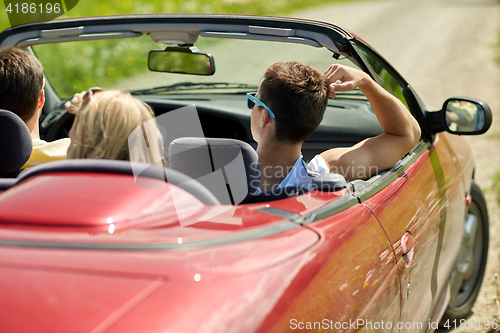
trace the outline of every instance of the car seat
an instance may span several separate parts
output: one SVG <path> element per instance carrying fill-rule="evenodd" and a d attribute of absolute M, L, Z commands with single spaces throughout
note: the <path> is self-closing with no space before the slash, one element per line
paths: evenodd
<path fill-rule="evenodd" d="M 257 153 L 248 143 L 234 139 L 184 137 L 173 140 L 169 148 L 169 159 L 170 167 L 183 173 L 197 180 L 207 187 L 223 204 L 237 204 L 267 202 L 292 197 L 308 192 L 307 188 L 293 187 L 281 188 L 255 194 L 261 180 L 261 168 Z"/>
<path fill-rule="evenodd" d="M 32 152 L 32 139 L 28 127 L 22 119 L 14 113 L 6 110 L 0 110 L 0 178 L 14 178 L 21 172 L 21 168 L 28 160 Z M 0 191 L 4 187 L 12 183 L 12 180 L 2 180 L 0 183 Z"/>
<path fill-rule="evenodd" d="M 237 204 L 245 202 L 251 193 L 255 192 L 259 186 L 261 174 L 260 164 L 257 153 L 248 143 L 234 139 L 184 137 L 173 140 L 169 147 L 169 167 L 181 172 L 197 180 L 210 190 L 222 204 Z"/>

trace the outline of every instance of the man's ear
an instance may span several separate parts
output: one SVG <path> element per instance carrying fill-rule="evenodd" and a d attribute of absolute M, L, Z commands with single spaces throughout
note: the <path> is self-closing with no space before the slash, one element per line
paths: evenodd
<path fill-rule="evenodd" d="M 45 101 L 45 97 L 43 88 L 40 93 L 40 96 L 38 101 L 37 106 L 38 117 L 40 117 L 42 108 L 43 108 Z"/>
<path fill-rule="evenodd" d="M 274 125 L 274 118 L 270 117 L 269 113 L 265 110 L 263 110 L 261 120 L 261 127 L 275 126 Z"/>

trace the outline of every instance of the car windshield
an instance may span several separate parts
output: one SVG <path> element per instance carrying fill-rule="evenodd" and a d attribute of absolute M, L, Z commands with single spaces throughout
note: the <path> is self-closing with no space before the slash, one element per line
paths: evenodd
<path fill-rule="evenodd" d="M 153 42 L 147 34 L 136 38 L 59 43 L 32 46 L 33 50 L 42 63 L 48 80 L 60 98 L 65 99 L 92 86 L 99 86 L 106 89 L 115 88 L 146 94 L 190 93 L 237 92 L 255 91 L 265 71 L 271 64 L 282 61 L 300 61 L 308 63 L 322 71 L 326 70 L 331 63 L 338 62 L 350 66 L 354 66 L 351 62 L 344 59 L 336 60 L 332 58 L 332 52 L 324 48 L 318 48 L 300 44 L 277 42 L 246 40 L 237 40 L 199 37 L 195 45 L 203 52 L 214 55 L 216 72 L 213 76 L 206 76 L 153 72 L 148 69 L 147 61 L 149 50 L 164 50 L 166 45 Z M 359 91 L 349 92 L 350 96 L 360 95 Z"/>

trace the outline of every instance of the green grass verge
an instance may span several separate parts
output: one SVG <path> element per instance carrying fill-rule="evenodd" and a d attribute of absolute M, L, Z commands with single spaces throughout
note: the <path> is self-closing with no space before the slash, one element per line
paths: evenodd
<path fill-rule="evenodd" d="M 497 32 L 497 40 L 496 55 L 495 59 L 498 65 L 500 65 L 500 27 Z M 497 1 L 500 3 L 500 0 Z"/>
<path fill-rule="evenodd" d="M 500 204 L 500 172 L 496 172 L 498 173 L 495 173 L 492 179 L 492 185 L 491 189 L 496 193 L 496 199 L 499 204 Z"/>

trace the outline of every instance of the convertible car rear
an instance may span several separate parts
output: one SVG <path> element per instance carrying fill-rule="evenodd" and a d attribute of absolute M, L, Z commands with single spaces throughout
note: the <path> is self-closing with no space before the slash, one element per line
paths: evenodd
<path fill-rule="evenodd" d="M 464 134 L 483 134 L 491 125 L 491 111 L 483 101 L 458 96 L 445 101 L 441 110 L 428 110 L 408 83 L 376 51 L 352 33 L 332 24 L 304 20 L 250 16 L 190 15 L 153 15 L 72 19 L 16 26 L 0 32 L 0 49 L 14 46 L 31 49 L 45 66 L 47 100 L 41 125 L 41 137 L 49 141 L 66 136 L 74 118 L 64 110 L 63 103 L 74 94 L 93 85 L 126 89 L 152 106 L 164 131 L 172 168 L 166 169 L 125 161 L 75 160 L 52 162 L 28 169 L 15 178 L 0 180 L 0 332 L 278 332 L 301 330 L 426 332 L 436 329 L 438 323 L 467 317 L 481 287 L 488 248 L 488 215 L 483 195 L 474 181 L 474 162 Z M 255 91 L 267 65 L 284 60 L 304 60 L 323 70 L 334 61 L 361 68 L 406 105 L 421 126 L 422 140 L 390 170 L 382 170 L 373 178 L 347 183 L 336 174 L 316 178 L 317 190 L 294 189 L 255 197 L 251 164 L 257 162 L 250 130 L 250 111 L 246 108 L 245 93 Z M 382 131 L 368 101 L 359 90 L 330 99 L 322 124 L 302 147 L 306 160 L 328 148 L 350 146 Z M 205 152 L 213 157 L 205 170 L 192 173 L 188 167 L 202 165 Z M 219 148 L 228 146 L 235 154 L 216 157 Z M 461 119 L 465 109 L 471 117 Z"/>

